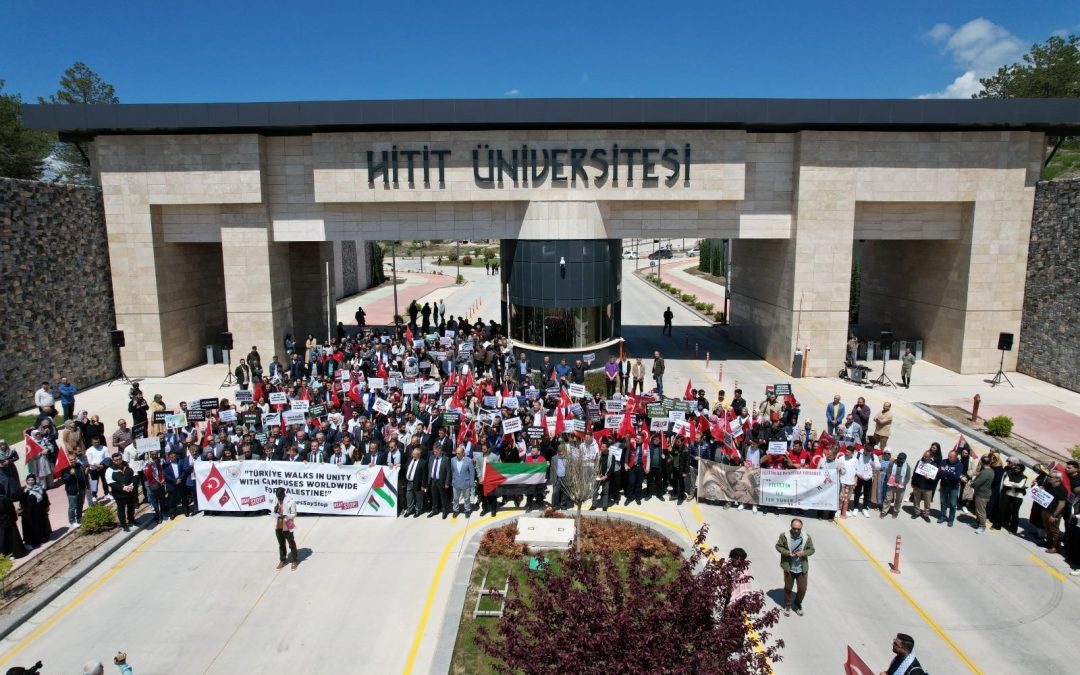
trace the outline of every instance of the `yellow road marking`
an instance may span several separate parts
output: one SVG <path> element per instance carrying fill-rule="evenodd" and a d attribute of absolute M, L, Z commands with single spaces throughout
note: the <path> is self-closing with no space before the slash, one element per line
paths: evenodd
<path fill-rule="evenodd" d="M 1029 558 L 1049 573 L 1060 582 L 1064 583 L 1068 580 L 1061 573 L 1049 565 L 1040 558 L 1034 554 L 1030 554 Z"/>
<path fill-rule="evenodd" d="M 885 580 L 889 582 L 898 593 L 904 598 L 931 629 L 945 642 L 973 673 L 982 674 L 982 672 L 921 606 L 896 580 L 895 576 L 885 569 L 883 565 L 875 559 L 865 547 L 841 521 L 835 521 L 838 527 L 860 551 Z"/>
<path fill-rule="evenodd" d="M 0 658 L 0 666 L 6 663 L 53 627 L 64 617 L 80 605 L 111 578 L 174 526 L 179 521 L 171 520 L 155 532 L 145 541 L 106 572 L 75 598 L 61 609 L 52 617 L 24 638 L 9 651 Z"/>
<path fill-rule="evenodd" d="M 418 626 L 411 644 L 403 671 L 404 675 L 409 675 L 413 669 L 432 608 L 445 566 L 458 540 L 471 529 L 488 523 L 504 516 L 489 517 L 478 519 L 453 535 L 444 548 L 433 574 L 433 578 L 422 610 Z"/>

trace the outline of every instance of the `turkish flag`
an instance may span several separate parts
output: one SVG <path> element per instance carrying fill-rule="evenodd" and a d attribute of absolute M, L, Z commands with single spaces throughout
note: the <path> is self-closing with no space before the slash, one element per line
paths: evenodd
<path fill-rule="evenodd" d="M 561 387 L 559 397 L 560 403 L 560 407 L 568 407 L 572 405 L 572 400 L 569 394 L 567 389 Z"/>
<path fill-rule="evenodd" d="M 66 450 L 61 449 L 58 453 L 56 462 L 54 468 L 54 473 L 53 471 L 54 478 L 59 478 L 64 469 L 70 468 L 71 464 L 67 454 Z"/>
<path fill-rule="evenodd" d="M 353 380 L 349 386 L 348 393 L 349 399 L 356 403 L 361 403 L 361 395 L 359 389 L 359 380 Z"/>
<path fill-rule="evenodd" d="M 380 358 L 378 365 L 376 376 L 380 378 L 387 378 L 388 374 L 384 364 Z"/>
<path fill-rule="evenodd" d="M 38 442 L 34 440 L 30 434 L 24 431 L 25 453 L 25 462 L 28 463 L 40 455 L 45 454 L 45 450 Z"/>
<path fill-rule="evenodd" d="M 684 394 L 684 400 L 694 400 L 695 398 L 692 392 L 693 387 L 692 384 L 692 380 L 688 380 Z"/>
<path fill-rule="evenodd" d="M 847 648 L 847 659 L 844 665 L 845 669 L 845 675 L 873 675 L 872 671 L 869 667 L 849 645 Z"/>
<path fill-rule="evenodd" d="M 632 436 L 634 432 L 633 424 L 631 418 L 631 414 L 628 410 L 624 412 L 622 420 L 617 430 L 617 434 L 619 437 L 626 438 Z"/>
<path fill-rule="evenodd" d="M 823 450 L 828 448 L 836 444 L 836 439 L 825 431 L 822 431 L 819 435 L 817 442 L 818 446 L 817 447 Z"/>
<path fill-rule="evenodd" d="M 213 497 L 216 494 L 225 487 L 225 481 L 217 468 L 216 463 L 211 463 L 211 468 L 207 477 L 203 480 L 199 486 L 205 500 L 209 502 Z"/>
<path fill-rule="evenodd" d="M 411 348 L 413 344 L 414 340 L 412 332 L 411 327 L 407 325 L 405 331 L 405 335 L 407 346 Z"/>
<path fill-rule="evenodd" d="M 565 427 L 563 411 L 562 407 L 556 407 L 556 416 L 553 436 L 557 437 L 565 432 Z"/>
<path fill-rule="evenodd" d="M 213 433 L 210 418 L 205 421 L 204 433 L 201 445 L 204 448 L 209 446 L 211 441 L 213 437 Z"/>

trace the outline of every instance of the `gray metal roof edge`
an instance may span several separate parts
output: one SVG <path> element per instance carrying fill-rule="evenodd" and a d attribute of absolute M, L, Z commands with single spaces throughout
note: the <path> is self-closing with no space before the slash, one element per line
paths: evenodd
<path fill-rule="evenodd" d="M 23 123 L 32 128 L 55 130 L 68 137 L 90 137 L 103 134 L 259 132 L 264 133 L 296 133 L 326 130 L 576 128 L 729 128 L 774 130 L 827 129 L 874 130 L 886 129 L 1025 129 L 1080 134 L 1080 99 L 728 99 L 706 98 L 553 98 L 549 99 L 420 99 L 284 102 L 81 105 L 23 104 Z"/>

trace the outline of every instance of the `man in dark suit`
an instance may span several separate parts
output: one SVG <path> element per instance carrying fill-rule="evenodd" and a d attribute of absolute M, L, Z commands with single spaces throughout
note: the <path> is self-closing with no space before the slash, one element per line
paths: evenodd
<path fill-rule="evenodd" d="M 406 498 L 406 507 L 403 516 L 413 515 L 419 518 L 420 512 L 423 507 L 428 478 L 426 463 L 421 457 L 419 449 L 413 449 L 411 460 L 402 468 L 405 476 Z"/>
<path fill-rule="evenodd" d="M 191 509 L 192 493 L 188 491 L 187 480 L 192 474 L 193 468 L 188 458 L 182 456 L 176 451 L 169 451 L 168 460 L 164 465 L 164 472 L 167 508 L 171 519 L 177 515 L 178 506 L 182 503 L 186 515 L 191 515 Z"/>
<path fill-rule="evenodd" d="M 611 456 L 608 444 L 605 440 L 600 446 L 600 451 L 597 463 L 597 471 L 594 481 L 591 510 L 596 510 L 599 506 L 606 512 L 610 504 L 610 488 L 614 473 L 615 459 Z"/>
<path fill-rule="evenodd" d="M 428 462 L 428 492 L 430 496 L 430 505 L 429 518 L 441 513 L 445 520 L 449 511 L 450 459 L 442 453 L 440 447 L 436 446 L 431 457 Z"/>

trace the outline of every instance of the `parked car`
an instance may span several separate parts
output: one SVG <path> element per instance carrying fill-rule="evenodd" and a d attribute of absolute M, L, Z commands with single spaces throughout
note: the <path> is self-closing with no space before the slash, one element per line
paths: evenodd
<path fill-rule="evenodd" d="M 638 258 L 638 252 L 633 250 L 625 250 L 622 254 L 622 258 L 627 260 L 634 259 Z"/>
<path fill-rule="evenodd" d="M 665 259 L 669 259 L 673 258 L 673 252 L 669 247 L 664 249 L 660 249 L 649 254 L 648 259 L 653 260 Z"/>
<path fill-rule="evenodd" d="M 686 252 L 686 256 L 691 257 L 700 256 L 700 249 L 697 247 L 695 247 L 690 249 Z"/>

